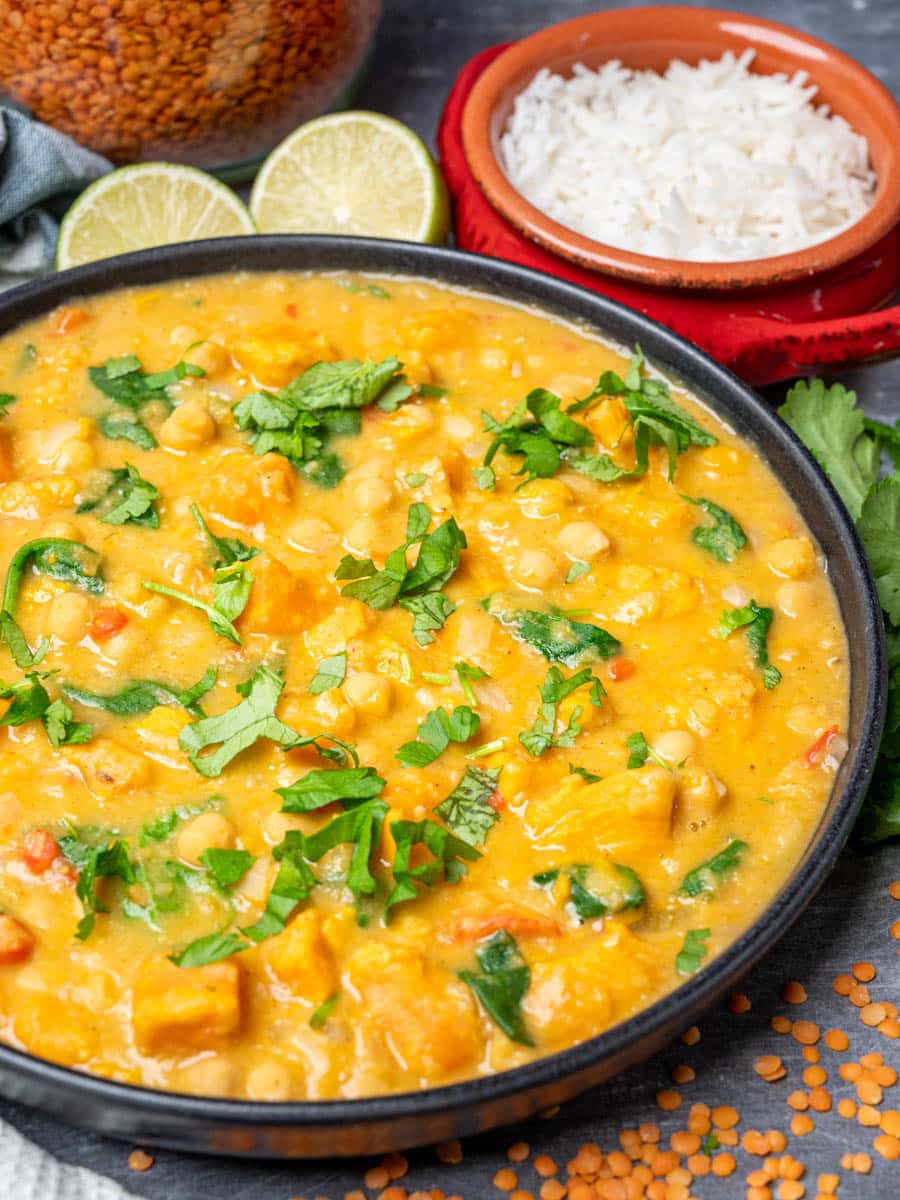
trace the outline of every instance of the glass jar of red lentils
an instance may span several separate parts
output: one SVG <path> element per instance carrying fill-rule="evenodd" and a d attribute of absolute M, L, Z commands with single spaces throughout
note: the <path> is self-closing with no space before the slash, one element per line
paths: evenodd
<path fill-rule="evenodd" d="M 183 162 L 214 170 L 232 180 L 248 176 L 263 155 L 302 121 L 348 102 L 365 61 L 382 10 L 381 0 L 0 0 L 0 90 L 40 119 L 117 163 L 154 160 Z"/>

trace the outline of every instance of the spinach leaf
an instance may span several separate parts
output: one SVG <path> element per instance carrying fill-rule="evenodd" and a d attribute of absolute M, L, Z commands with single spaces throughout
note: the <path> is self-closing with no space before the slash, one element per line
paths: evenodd
<path fill-rule="evenodd" d="M 336 991 L 318 1006 L 309 1018 L 309 1023 L 310 1027 L 317 1030 L 323 1028 L 338 1002 L 340 997 L 340 993 Z"/>
<path fill-rule="evenodd" d="M 189 511 L 200 531 L 205 535 L 217 556 L 214 566 L 216 569 L 229 566 L 235 563 L 248 561 L 260 553 L 257 547 L 249 546 L 235 538 L 227 537 L 220 537 L 212 533 L 197 504 L 191 504 Z"/>
<path fill-rule="evenodd" d="M 645 903 L 645 893 L 639 877 L 632 868 L 620 864 L 605 863 L 594 866 L 587 864 L 574 864 L 539 873 L 533 877 L 533 883 L 542 888 L 551 888 L 562 876 L 568 883 L 568 897 L 566 905 L 582 923 L 607 915 L 640 907 Z"/>
<path fill-rule="evenodd" d="M 76 509 L 77 513 L 94 512 L 102 522 L 114 525 L 130 523 L 155 529 L 159 527 L 159 516 L 155 504 L 161 494 L 154 485 L 141 477 L 137 469 L 130 464 L 126 464 L 124 468 L 103 472 L 102 481 L 105 485 L 98 495 L 83 500 Z"/>
<path fill-rule="evenodd" d="M 511 1040 L 523 1045 L 534 1045 L 533 1041 L 527 1031 L 521 1011 L 521 1004 L 530 986 L 530 970 L 522 956 L 514 939 L 505 930 L 501 930 L 482 943 L 475 954 L 481 971 L 462 970 L 458 975 L 472 990 L 489 1016 Z"/>
<path fill-rule="evenodd" d="M 302 737 L 275 716 L 275 710 L 285 682 L 267 667 L 261 664 L 246 683 L 237 685 L 237 691 L 243 698 L 234 708 L 216 716 L 202 718 L 185 727 L 179 735 L 179 745 L 188 755 L 190 762 L 199 773 L 207 777 L 217 777 L 233 758 L 261 738 L 272 740 L 286 749 L 313 744 L 322 756 L 337 761 L 356 757 L 351 748 L 332 735 L 326 734 Z M 340 748 L 323 747 L 319 743 L 323 738 Z"/>
<path fill-rule="evenodd" d="M 568 766 L 568 773 L 571 775 L 578 775 L 588 783 L 593 783 L 602 781 L 602 776 L 591 772 L 581 766 L 577 766 L 570 762 Z"/>
<path fill-rule="evenodd" d="M 308 687 L 309 694 L 318 695 L 338 687 L 343 683 L 346 675 L 347 661 L 347 655 L 345 651 L 322 660 L 317 667 L 316 673 Z"/>
<path fill-rule="evenodd" d="M 127 354 L 116 358 L 107 359 L 103 365 L 88 367 L 89 379 L 100 392 L 113 401 L 119 411 L 102 415 L 96 424 L 104 436 L 128 440 L 143 449 L 154 449 L 158 444 L 156 439 L 143 423 L 139 415 L 144 405 L 150 402 L 161 402 L 169 412 L 174 406 L 165 389 L 188 376 L 202 377 L 206 372 L 200 367 L 181 360 L 171 368 L 157 373 L 145 373 L 136 354 Z"/>
<path fill-rule="evenodd" d="M 468 842 L 455 836 L 442 826 L 427 818 L 418 822 L 404 821 L 392 822 L 390 828 L 396 849 L 392 869 L 394 880 L 394 886 L 385 903 L 384 915 L 387 921 L 395 904 L 416 899 L 418 886 L 430 886 L 442 876 L 447 883 L 456 884 L 467 872 L 466 861 L 476 861 L 481 856 Z M 412 867 L 410 862 L 413 846 L 422 845 L 431 853 L 431 858 Z"/>
<path fill-rule="evenodd" d="M 341 560 L 335 573 L 336 581 L 351 580 L 341 590 L 341 594 L 358 600 L 377 611 L 385 610 L 397 604 L 414 615 L 413 633 L 420 645 L 427 645 L 434 641 L 434 632 L 442 627 L 457 606 L 439 591 L 458 568 L 462 551 L 467 547 L 466 536 L 452 517 L 430 533 L 426 533 L 432 515 L 425 504 L 415 502 L 408 510 L 406 542 L 387 556 L 383 570 L 378 571 L 371 559 L 358 559 L 348 554 Z M 407 549 L 419 544 L 417 560 L 411 568 L 407 566 Z"/>
<path fill-rule="evenodd" d="M 727 511 L 711 501 L 701 498 L 693 498 L 683 495 L 682 499 L 698 507 L 714 520 L 712 525 L 702 525 L 695 528 L 691 535 L 691 541 L 720 562 L 731 563 L 746 545 L 747 539 L 740 525 Z"/>
<path fill-rule="evenodd" d="M 584 668 L 566 680 L 558 667 L 551 667 L 539 689 L 541 702 L 536 719 L 530 729 L 519 735 L 519 740 L 532 756 L 538 757 L 551 748 L 573 746 L 575 738 L 581 729 L 578 720 L 583 710 L 581 706 L 576 706 L 563 730 L 556 732 L 558 703 L 583 685 L 590 685 L 588 696 L 590 703 L 596 707 L 601 706 L 605 692 L 599 679 L 591 673 L 590 668 Z"/>
<path fill-rule="evenodd" d="M 682 948 L 677 954 L 675 962 L 676 970 L 679 975 L 690 975 L 697 972 L 708 952 L 707 940 L 712 932 L 708 927 L 704 929 L 693 929 L 686 932 Z"/>
<path fill-rule="evenodd" d="M 309 771 L 293 784 L 275 790 L 283 801 L 282 811 L 295 814 L 312 812 L 337 802 L 358 802 L 373 799 L 380 795 L 386 783 L 372 767 L 352 767 Z"/>
<path fill-rule="evenodd" d="M 285 838 L 273 851 L 273 856 L 279 863 L 279 868 L 267 899 L 264 912 L 254 924 L 245 928 L 241 931 L 253 942 L 260 942 L 283 931 L 288 921 L 301 903 L 306 900 L 317 881 L 305 859 L 303 834 L 290 830 Z"/>
<path fill-rule="evenodd" d="M 155 437 L 139 419 L 131 416 L 115 416 L 111 414 L 103 414 L 98 418 L 96 423 L 99 431 L 105 438 L 112 440 L 124 440 L 143 450 L 151 450 L 157 447 L 158 443 Z"/>
<path fill-rule="evenodd" d="M 108 840 L 98 845 L 91 844 L 74 831 L 57 839 L 61 853 L 78 871 L 76 894 L 82 904 L 84 915 L 78 924 L 76 937 L 81 941 L 87 940 L 94 928 L 96 913 L 105 913 L 110 910 L 96 895 L 95 882 L 101 878 L 118 878 L 127 884 L 135 883 L 136 877 L 126 843 L 120 839 Z"/>
<path fill-rule="evenodd" d="M 199 862 L 209 871 L 219 888 L 225 889 L 234 885 L 240 881 L 257 859 L 244 849 L 225 849 L 210 847 L 203 851 L 199 857 Z"/>
<path fill-rule="evenodd" d="M 485 768 L 469 765 L 455 788 L 434 810 L 434 814 L 440 818 L 457 838 L 474 847 L 484 844 L 490 831 L 499 818 L 499 814 L 490 801 L 497 791 L 501 768 Z"/>
<path fill-rule="evenodd" d="M 720 637 L 726 638 L 736 629 L 745 628 L 749 645 L 754 657 L 755 664 L 762 668 L 764 685 L 767 690 L 773 689 L 780 681 L 782 676 L 779 670 L 769 662 L 767 638 L 774 616 L 773 609 L 760 606 L 752 599 L 747 606 L 722 611 L 717 632 Z"/>
<path fill-rule="evenodd" d="M 621 643 L 600 626 L 574 620 L 563 611 L 553 606 L 542 611 L 523 608 L 499 595 L 493 595 L 482 602 L 486 611 L 503 625 L 511 630 L 517 638 L 529 644 L 551 662 L 558 662 L 574 667 L 585 660 L 609 659 L 621 651 Z"/>
<path fill-rule="evenodd" d="M 456 706 L 450 714 L 442 707 L 430 711 L 418 727 L 417 739 L 401 746 L 395 753 L 396 758 L 404 767 L 423 767 L 435 761 L 452 742 L 462 744 L 476 735 L 481 720 L 468 706 Z"/>
<path fill-rule="evenodd" d="M 134 680 L 125 684 L 118 692 L 106 695 L 95 693 L 68 683 L 61 683 L 61 689 L 66 697 L 87 707 L 100 709 L 116 716 L 126 717 L 144 714 L 160 706 L 179 705 L 194 715 L 203 716 L 197 701 L 213 687 L 218 676 L 215 667 L 209 667 L 202 678 L 188 689 L 178 690 L 158 681 L 146 680 Z"/>
<path fill-rule="evenodd" d="M 223 799 L 219 796 L 213 796 L 204 802 L 193 805 L 180 805 L 161 813 L 153 820 L 144 824 L 139 828 L 136 839 L 136 844 L 140 848 L 152 843 L 162 842 L 171 837 L 179 822 L 208 811 Z"/>
<path fill-rule="evenodd" d="M 682 896 L 695 897 L 704 893 L 711 893 L 715 891 L 719 880 L 739 867 L 743 856 L 748 847 L 747 843 L 739 839 L 731 839 L 721 851 L 686 874 L 679 889 Z"/>
<path fill-rule="evenodd" d="M 276 393 L 263 392 L 246 395 L 233 409 L 238 428 L 249 432 L 255 454 L 280 453 L 308 478 L 323 487 L 335 487 L 343 476 L 343 468 L 338 458 L 326 448 L 331 436 L 358 433 L 361 429 L 359 410 L 374 403 L 385 411 L 393 411 L 413 393 L 400 371 L 402 365 L 396 358 L 390 357 L 379 363 L 355 360 L 316 363 Z"/>
<path fill-rule="evenodd" d="M 169 956 L 170 960 L 178 966 L 184 968 L 199 967 L 217 962 L 248 949 L 253 943 L 243 939 L 240 935 L 232 931 L 214 933 L 196 939 L 178 953 Z"/>

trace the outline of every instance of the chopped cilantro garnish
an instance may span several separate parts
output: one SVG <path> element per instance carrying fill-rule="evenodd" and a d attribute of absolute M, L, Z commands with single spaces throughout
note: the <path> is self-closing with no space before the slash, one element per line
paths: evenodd
<path fill-rule="evenodd" d="M 706 499 L 681 496 L 685 501 L 698 507 L 712 519 L 712 525 L 701 525 L 694 529 L 691 535 L 691 541 L 699 547 L 721 562 L 730 563 L 746 545 L 747 539 L 740 525 L 726 510 Z"/>
<path fill-rule="evenodd" d="M 554 666 L 549 669 L 544 681 L 539 687 L 541 702 L 536 719 L 530 729 L 519 735 L 519 740 L 529 753 L 537 758 L 551 748 L 572 746 L 581 728 L 578 720 L 583 710 L 580 705 L 573 709 L 565 727 L 557 733 L 557 709 L 562 700 L 582 686 L 589 685 L 588 697 L 592 705 L 599 708 L 606 693 L 599 679 L 586 667 L 566 680 L 559 668 Z"/>
<path fill-rule="evenodd" d="M 110 358 L 102 365 L 88 368 L 88 375 L 92 383 L 118 407 L 112 413 L 102 414 L 97 423 L 100 431 L 105 437 L 125 439 L 143 449 L 154 449 L 158 444 L 154 436 L 141 420 L 140 412 L 148 402 L 159 402 L 170 412 L 174 406 L 167 392 L 168 387 L 189 376 L 202 377 L 206 372 L 200 367 L 182 360 L 169 369 L 155 373 L 145 373 L 139 359 L 132 353 L 115 358 Z"/>
<path fill-rule="evenodd" d="M 134 680 L 127 683 L 116 693 L 104 695 L 85 690 L 68 683 L 61 683 L 61 690 L 66 697 L 86 707 L 98 708 L 113 715 L 125 717 L 144 714 L 157 707 L 169 705 L 180 705 L 195 715 L 204 715 L 198 704 L 199 699 L 214 686 L 217 676 L 216 668 L 210 666 L 199 681 L 187 689 L 179 690 L 161 682 L 149 680 Z"/>
<path fill-rule="evenodd" d="M 490 831 L 499 819 L 499 814 L 490 802 L 497 790 L 500 770 L 467 765 L 464 775 L 450 794 L 433 811 L 447 826 L 454 835 L 473 847 L 484 844 Z"/>
<path fill-rule="evenodd" d="M 134 466 L 127 464 L 122 468 L 99 473 L 100 489 L 98 493 L 82 501 L 75 511 L 79 513 L 92 512 L 104 523 L 115 525 L 130 523 L 154 529 L 159 527 L 159 516 L 155 503 L 160 494 L 157 488 L 142 477 Z"/>
<path fill-rule="evenodd" d="M 385 916 L 387 920 L 395 904 L 415 900 L 419 886 L 429 886 L 442 877 L 448 884 L 456 884 L 467 872 L 466 861 L 477 861 L 480 853 L 466 841 L 455 836 L 442 826 L 431 820 L 425 819 L 417 822 L 399 821 L 391 823 L 390 830 L 396 849 L 392 867 L 394 886 L 385 903 Z M 423 846 L 432 856 L 411 866 L 411 855 L 414 846 Z"/>
<path fill-rule="evenodd" d="M 7 645 L 16 664 L 22 668 L 34 667 L 41 661 L 50 645 L 46 637 L 35 651 L 31 650 L 14 617 L 20 587 L 26 568 L 30 563 L 36 572 L 67 583 L 94 594 L 102 594 L 106 586 L 99 574 L 100 555 L 89 547 L 78 542 L 57 538 L 41 538 L 23 544 L 14 554 L 8 566 L 0 612 L 0 637 Z"/>
<path fill-rule="evenodd" d="M 781 672 L 769 662 L 767 638 L 774 616 L 773 609 L 760 606 L 752 599 L 746 606 L 725 610 L 721 613 L 717 632 L 720 637 L 727 638 L 731 633 L 740 628 L 745 628 L 749 645 L 757 665 L 762 668 L 764 685 L 767 690 L 773 689 L 781 681 Z"/>
<path fill-rule="evenodd" d="M 574 620 L 565 612 L 553 606 L 544 610 L 527 609 L 500 595 L 494 595 L 483 601 L 483 606 L 493 617 L 550 661 L 575 666 L 587 660 L 607 659 L 618 654 L 622 647 L 619 641 L 599 626 Z"/>
<path fill-rule="evenodd" d="M 732 839 L 722 850 L 686 874 L 679 889 L 683 896 L 691 897 L 714 892 L 720 879 L 734 871 L 740 864 L 743 856 L 748 847 L 747 843 L 739 839 Z"/>
<path fill-rule="evenodd" d="M 310 694 L 317 695 L 340 686 L 343 682 L 346 674 L 347 660 L 347 652 L 340 652 L 321 661 L 318 666 L 316 672 L 307 689 Z"/>
<path fill-rule="evenodd" d="M 338 1002 L 340 996 L 340 992 L 334 992 L 314 1010 L 309 1019 L 309 1023 L 310 1027 L 317 1030 L 323 1028 Z"/>
<path fill-rule="evenodd" d="M 682 948 L 677 954 L 675 962 L 676 970 L 679 975 L 689 975 L 697 972 L 708 952 L 707 940 L 712 932 L 708 927 L 704 929 L 693 929 L 686 932 Z"/>
<path fill-rule="evenodd" d="M 240 881 L 256 860 L 254 856 L 244 849 L 226 849 L 211 847 L 203 851 L 199 857 L 199 862 L 209 871 L 218 887 L 224 889 L 231 887 Z"/>
<path fill-rule="evenodd" d="M 418 727 L 416 740 L 403 745 L 396 751 L 395 758 L 405 767 L 423 767 L 435 761 L 451 742 L 461 744 L 476 736 L 481 720 L 468 706 L 457 706 L 449 714 L 442 706 L 430 711 Z"/>
<path fill-rule="evenodd" d="M 648 758 L 667 770 L 671 770 L 669 764 L 651 748 L 642 732 L 638 731 L 626 738 L 626 747 L 629 753 L 627 764 L 628 769 L 637 769 L 643 767 Z"/>
<path fill-rule="evenodd" d="M 205 535 L 216 555 L 214 566 L 217 569 L 231 565 L 235 563 L 248 561 L 260 553 L 257 547 L 249 546 L 235 538 L 217 536 L 210 529 L 197 504 L 192 504 L 189 510 L 201 533 Z"/>
<path fill-rule="evenodd" d="M 551 888 L 562 875 L 568 883 L 568 897 L 566 904 L 581 923 L 625 910 L 641 907 L 646 900 L 642 883 L 634 870 L 626 866 L 604 862 L 595 866 L 588 864 L 573 864 L 543 872 L 533 876 L 533 881 L 538 887 Z"/>
<path fill-rule="evenodd" d="M 96 896 L 95 883 L 98 878 L 118 878 L 128 885 L 135 882 L 135 874 L 126 843 L 120 839 L 106 840 L 100 844 L 93 844 L 74 831 L 57 839 L 61 853 L 78 871 L 76 894 L 82 904 L 84 915 L 78 924 L 77 938 L 82 941 L 89 937 L 95 925 L 95 914 L 109 912 L 108 907 Z"/>

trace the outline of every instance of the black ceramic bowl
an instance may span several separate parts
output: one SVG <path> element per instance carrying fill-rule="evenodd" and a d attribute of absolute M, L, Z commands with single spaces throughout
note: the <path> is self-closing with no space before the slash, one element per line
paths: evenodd
<path fill-rule="evenodd" d="M 325 1102 L 266 1103 L 212 1099 L 148 1090 L 94 1077 L 0 1046 L 0 1087 L 4 1095 L 109 1135 L 192 1151 L 272 1156 L 352 1155 L 438 1142 L 528 1117 L 606 1079 L 655 1052 L 679 1034 L 765 954 L 803 910 L 828 875 L 853 825 L 873 768 L 884 717 L 885 663 L 882 622 L 872 578 L 849 515 L 820 469 L 790 431 L 745 385 L 693 346 L 654 322 L 605 298 L 517 266 L 454 251 L 386 241 L 308 237 L 261 236 L 183 244 L 100 261 L 0 295 L 0 335 L 62 303 L 122 287 L 232 271 L 314 270 L 371 272 L 423 279 L 486 293 L 586 326 L 626 346 L 639 341 L 650 363 L 686 385 L 758 450 L 789 492 L 825 554 L 848 636 L 851 665 L 850 748 L 819 826 L 790 880 L 762 915 L 728 949 L 687 982 L 634 1017 L 577 1046 L 505 1073 L 421 1092 Z"/>

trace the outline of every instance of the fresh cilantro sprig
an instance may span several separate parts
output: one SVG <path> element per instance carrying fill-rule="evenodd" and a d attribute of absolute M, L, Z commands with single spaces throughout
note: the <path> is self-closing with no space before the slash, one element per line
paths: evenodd
<path fill-rule="evenodd" d="M 29 565 L 38 573 L 69 584 L 95 595 L 104 593 L 105 585 L 99 573 L 100 554 L 82 543 L 60 538 L 40 538 L 25 543 L 15 552 L 8 566 L 0 611 L 0 639 L 5 642 L 17 666 L 24 669 L 37 665 L 43 658 L 49 648 L 49 640 L 44 637 L 36 650 L 32 651 L 14 617 L 23 576 Z"/>
<path fill-rule="evenodd" d="M 101 365 L 88 367 L 88 376 L 96 388 L 113 401 L 115 406 L 112 411 L 101 415 L 97 421 L 98 429 L 106 438 L 127 440 L 141 449 L 151 450 L 159 444 L 141 418 L 142 409 L 150 402 L 161 403 L 168 413 L 175 407 L 166 389 L 187 377 L 202 377 L 206 372 L 197 365 L 181 360 L 171 368 L 157 373 L 145 373 L 139 359 L 133 353 L 109 359 Z"/>
<path fill-rule="evenodd" d="M 423 767 L 435 761 L 451 743 L 463 744 L 475 736 L 480 725 L 480 718 L 469 706 L 457 706 L 449 714 L 442 706 L 430 711 L 418 727 L 416 740 L 404 744 L 395 753 L 396 760 L 404 767 Z"/>
<path fill-rule="evenodd" d="M 717 633 L 719 637 L 726 638 L 737 629 L 744 628 L 756 665 L 762 668 L 764 686 L 768 690 L 774 689 L 781 680 L 781 672 L 769 662 L 768 649 L 768 633 L 774 617 L 774 609 L 759 606 L 754 599 L 745 606 L 725 610 L 721 613 Z"/>
<path fill-rule="evenodd" d="M 76 895 L 81 902 L 84 914 L 77 926 L 77 938 L 81 941 L 87 940 L 94 928 L 97 913 L 107 913 L 109 909 L 96 894 L 96 881 L 102 878 L 118 878 L 126 884 L 136 883 L 136 874 L 130 857 L 127 843 L 119 838 L 105 840 L 99 844 L 94 844 L 75 829 L 58 839 L 59 850 L 78 872 Z"/>
<path fill-rule="evenodd" d="M 494 485 L 493 461 L 501 447 L 508 456 L 523 456 L 522 464 L 515 474 L 525 476 L 518 487 L 536 478 L 552 477 L 561 465 L 563 452 L 566 448 L 592 446 L 595 440 L 589 430 L 562 411 L 560 398 L 548 390 L 540 388 L 532 391 L 503 422 L 499 422 L 484 410 L 481 414 L 484 429 L 494 435 L 485 455 L 478 484 L 484 491 Z"/>
<path fill-rule="evenodd" d="M 198 773 L 209 778 L 219 776 L 232 759 L 261 739 L 271 740 L 287 750 L 313 744 L 321 756 L 340 762 L 356 759 L 354 750 L 331 734 L 301 736 L 275 716 L 275 710 L 285 682 L 265 665 L 261 665 L 245 683 L 237 685 L 236 690 L 242 699 L 236 706 L 216 716 L 201 718 L 182 729 L 179 735 L 179 744 Z M 319 744 L 323 740 L 334 744 L 326 746 Z"/>
<path fill-rule="evenodd" d="M 577 705 L 572 711 L 564 728 L 557 732 L 557 716 L 559 704 L 568 696 L 583 686 L 589 686 L 588 698 L 595 707 L 601 707 L 605 691 L 599 679 L 586 667 L 567 679 L 563 675 L 559 668 L 554 666 L 549 669 L 544 681 L 539 687 L 541 702 L 535 721 L 529 729 L 519 735 L 519 740 L 531 756 L 538 757 L 551 748 L 571 747 L 582 728 L 578 722 L 584 707 Z"/>
<path fill-rule="evenodd" d="M 358 434 L 361 430 L 361 409 L 373 404 L 388 412 L 393 411 L 413 393 L 401 372 L 403 364 L 393 356 L 379 362 L 354 360 L 316 363 L 279 391 L 251 393 L 238 402 L 233 411 L 238 428 L 249 433 L 254 452 L 259 455 L 271 452 L 282 454 L 306 477 L 324 487 L 335 487 L 345 474 L 340 458 L 327 448 L 333 436 Z"/>
<path fill-rule="evenodd" d="M 628 736 L 626 740 L 626 747 L 628 751 L 627 769 L 638 769 L 644 766 L 648 758 L 670 772 L 671 766 L 649 745 L 643 732 L 638 731 Z"/>
<path fill-rule="evenodd" d="M 213 601 L 212 605 L 190 594 L 154 581 L 143 580 L 142 585 L 146 590 L 178 600 L 203 613 L 215 633 L 238 645 L 243 644 L 240 634 L 233 623 L 241 614 L 248 603 L 254 580 L 253 572 L 239 559 L 228 564 L 217 567 L 214 571 L 212 582 Z"/>
<path fill-rule="evenodd" d="M 341 590 L 341 594 L 358 600 L 379 612 L 397 605 L 413 615 L 413 634 L 419 644 L 424 646 L 434 642 L 434 633 L 443 626 L 457 606 L 439 590 L 459 568 L 461 553 L 467 546 L 466 536 L 452 517 L 430 532 L 431 513 L 426 504 L 416 502 L 408 509 L 406 541 L 388 555 L 381 570 L 377 569 L 371 559 L 359 559 L 347 554 L 342 558 L 335 573 L 336 581 L 350 581 Z M 415 545 L 419 547 L 415 564 L 407 567 L 407 551 Z"/>
<path fill-rule="evenodd" d="M 41 720 L 52 747 L 83 744 L 91 740 L 93 731 L 89 724 L 75 721 L 71 710 L 62 699 L 51 700 L 43 681 L 51 676 L 30 671 L 24 678 L 10 685 L 0 683 L 0 698 L 12 701 L 0 719 L 0 726 L 19 726 L 34 720 Z"/>
<path fill-rule="evenodd" d="M 93 512 L 103 524 L 120 525 L 128 523 L 155 529 L 159 527 L 159 516 L 155 503 L 161 494 L 154 485 L 142 477 L 136 468 L 129 463 L 123 468 L 99 473 L 100 490 L 95 494 L 83 500 L 76 509 L 77 513 Z"/>

